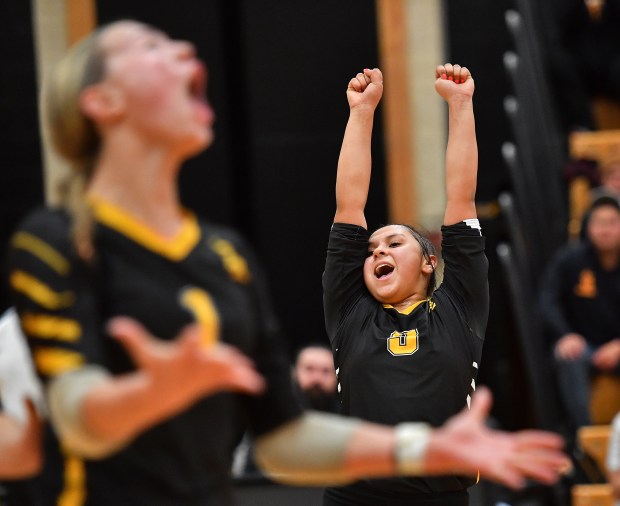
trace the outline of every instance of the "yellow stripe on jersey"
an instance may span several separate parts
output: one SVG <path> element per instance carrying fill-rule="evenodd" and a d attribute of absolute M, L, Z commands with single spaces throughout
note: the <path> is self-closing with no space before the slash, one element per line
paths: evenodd
<path fill-rule="evenodd" d="M 54 248 L 39 238 L 32 234 L 25 232 L 19 232 L 12 238 L 12 246 L 17 249 L 23 249 L 39 259 L 59 274 L 63 276 L 67 275 L 70 270 L 70 264 L 68 260 Z"/>
<path fill-rule="evenodd" d="M 210 246 L 213 251 L 221 257 L 224 266 L 231 278 L 239 283 L 245 284 L 252 278 L 248 266 L 247 261 L 236 251 L 234 247 L 229 241 L 219 238 L 210 241 Z"/>
<path fill-rule="evenodd" d="M 21 323 L 23 328 L 28 335 L 35 337 L 47 339 L 56 339 L 61 341 L 74 342 L 80 338 L 82 331 L 80 323 L 73 319 L 59 317 L 42 314 L 25 313 L 21 317 Z"/>
<path fill-rule="evenodd" d="M 415 303 L 410 306 L 409 306 L 403 310 L 400 310 L 389 304 L 383 304 L 383 307 L 387 309 L 395 309 L 398 313 L 402 314 L 407 315 L 411 314 L 418 306 L 425 302 L 431 300 L 429 299 L 425 299 Z"/>
<path fill-rule="evenodd" d="M 33 361 L 38 372 L 47 376 L 53 376 L 64 373 L 82 366 L 84 363 L 84 357 L 79 353 L 72 351 L 63 349 L 39 347 L 34 350 L 33 355 Z"/>
<path fill-rule="evenodd" d="M 32 300 L 46 309 L 55 310 L 67 307 L 73 304 L 75 298 L 73 292 L 68 291 L 62 292 L 56 292 L 38 279 L 23 271 L 18 270 L 12 272 L 10 276 L 10 285 L 17 291 L 25 295 Z"/>
<path fill-rule="evenodd" d="M 57 501 L 57 506 L 83 506 L 86 496 L 86 490 L 85 486 L 86 480 L 86 472 L 84 462 L 63 449 L 64 459 L 64 486 L 62 492 Z"/>
<path fill-rule="evenodd" d="M 150 250 L 173 261 L 183 260 L 199 242 L 201 237 L 200 227 L 196 218 L 190 211 L 184 211 L 183 220 L 180 231 L 173 237 L 164 237 L 122 209 L 110 203 L 100 199 L 91 197 L 89 200 L 98 221 L 126 236 L 137 243 Z"/>
<path fill-rule="evenodd" d="M 193 314 L 196 321 L 199 325 L 201 333 L 201 342 L 204 346 L 209 347 L 219 340 L 220 320 L 217 310 L 211 298 L 208 293 L 201 289 L 196 287 L 188 287 L 183 290 L 180 295 L 180 303 Z"/>

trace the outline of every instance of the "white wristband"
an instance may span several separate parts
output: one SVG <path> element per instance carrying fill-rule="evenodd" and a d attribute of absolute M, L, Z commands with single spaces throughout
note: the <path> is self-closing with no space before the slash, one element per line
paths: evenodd
<path fill-rule="evenodd" d="M 425 423 L 401 423 L 394 428 L 396 433 L 395 456 L 398 473 L 402 475 L 419 475 L 423 474 L 424 468 L 423 462 L 432 429 L 431 426 Z"/>

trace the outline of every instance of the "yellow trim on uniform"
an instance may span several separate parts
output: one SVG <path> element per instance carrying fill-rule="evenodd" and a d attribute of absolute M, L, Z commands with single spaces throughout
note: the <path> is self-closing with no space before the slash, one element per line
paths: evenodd
<path fill-rule="evenodd" d="M 430 299 L 425 299 L 420 301 L 419 301 L 409 306 L 403 310 L 400 310 L 389 304 L 383 304 L 383 307 L 387 309 L 395 309 L 398 313 L 406 315 L 410 315 L 418 306 L 427 301 L 430 301 Z"/>
<path fill-rule="evenodd" d="M 20 292 L 38 304 L 47 309 L 54 310 L 71 306 L 75 299 L 73 292 L 69 291 L 61 292 L 56 292 L 44 283 L 24 271 L 17 270 L 10 273 L 10 284 L 16 291 Z"/>
<path fill-rule="evenodd" d="M 47 348 L 39 347 L 34 350 L 33 355 L 33 361 L 36 367 L 37 371 L 46 376 L 54 376 L 81 367 L 84 363 L 84 357 L 77 352 L 63 349 L 53 348 Z"/>
<path fill-rule="evenodd" d="M 128 212 L 113 204 L 97 198 L 90 197 L 89 200 L 98 221 L 128 237 L 148 249 L 173 261 L 179 261 L 184 259 L 200 241 L 201 237 L 200 227 L 194 214 L 184 209 L 182 227 L 174 237 L 168 238 L 163 236 L 132 216 Z"/>
<path fill-rule="evenodd" d="M 39 259 L 59 274 L 63 276 L 67 275 L 70 270 L 70 264 L 68 260 L 54 248 L 36 236 L 27 232 L 19 232 L 12 238 L 12 246 L 17 249 L 23 249 Z"/>
<path fill-rule="evenodd" d="M 80 323 L 73 319 L 59 317 L 42 314 L 26 313 L 21 316 L 21 324 L 26 333 L 34 337 L 48 339 L 53 339 L 70 342 L 75 342 L 80 338 L 82 331 Z"/>
<path fill-rule="evenodd" d="M 83 460 L 71 454 L 63 448 L 64 460 L 64 486 L 57 502 L 57 506 L 83 506 L 86 496 L 86 472 Z"/>
<path fill-rule="evenodd" d="M 219 341 L 220 321 L 219 315 L 212 299 L 207 292 L 202 289 L 195 287 L 188 287 L 181 292 L 180 297 L 180 301 L 182 305 L 192 313 L 200 328 L 201 335 L 200 338 L 203 346 L 209 347 Z"/>
<path fill-rule="evenodd" d="M 246 259 L 238 253 L 230 242 L 221 238 L 214 238 L 209 244 L 211 249 L 220 257 L 227 272 L 232 279 L 239 283 L 246 284 L 251 278 L 251 274 Z"/>

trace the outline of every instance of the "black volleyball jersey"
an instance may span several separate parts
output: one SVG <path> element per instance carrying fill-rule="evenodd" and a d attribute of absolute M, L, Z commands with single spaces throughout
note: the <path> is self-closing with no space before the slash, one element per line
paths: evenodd
<path fill-rule="evenodd" d="M 116 376 L 135 369 L 123 347 L 105 333 L 105 323 L 111 316 L 124 315 L 137 319 L 154 335 L 163 340 L 173 340 L 184 326 L 197 321 L 204 330 L 205 340 L 213 328 L 219 328 L 220 340 L 235 346 L 252 358 L 269 385 L 259 398 L 226 392 L 205 398 L 183 412 L 145 431 L 120 452 L 100 461 L 82 461 L 53 448 L 48 457 L 58 462 L 45 469 L 47 486 L 42 504 L 55 504 L 61 496 L 78 499 L 70 504 L 105 505 L 230 505 L 229 474 L 232 450 L 242 435 L 246 421 L 258 436 L 301 414 L 291 386 L 289 360 L 280 337 L 263 276 L 247 247 L 231 229 L 200 223 L 187 212 L 181 232 L 167 241 L 120 209 L 102 201 L 92 203 L 96 218 L 95 241 L 97 262 L 87 266 L 75 256 L 69 235 L 70 220 L 64 211 L 45 210 L 33 213 L 18 230 L 11 241 L 9 282 L 24 332 L 28 336 L 36 369 L 44 381 L 85 364 L 100 364 Z"/>
<path fill-rule="evenodd" d="M 442 227 L 442 257 L 444 261 L 443 282 L 430 298 L 401 312 L 374 299 L 367 289 L 363 277 L 363 265 L 368 254 L 369 232 L 360 226 L 335 223 L 330 233 L 325 271 L 323 277 L 325 321 L 334 354 L 342 413 L 378 423 L 393 424 L 409 421 L 425 422 L 437 427 L 467 405 L 473 389 L 480 361 L 489 304 L 487 274 L 488 264 L 484 251 L 484 241 L 477 220 L 469 220 L 454 225 Z M 407 478 L 365 481 L 349 488 L 407 494 L 447 492 L 462 490 L 471 484 L 471 480 L 452 476 L 433 478 Z M 333 491 L 340 495 L 347 491 L 345 487 Z"/>

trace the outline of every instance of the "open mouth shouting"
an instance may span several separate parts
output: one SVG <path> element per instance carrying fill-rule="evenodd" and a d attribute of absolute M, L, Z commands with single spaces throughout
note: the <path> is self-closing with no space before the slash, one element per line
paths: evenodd
<path fill-rule="evenodd" d="M 384 280 L 390 277 L 394 270 L 394 266 L 386 263 L 380 263 L 375 269 L 374 273 L 376 278 L 380 280 Z"/>

